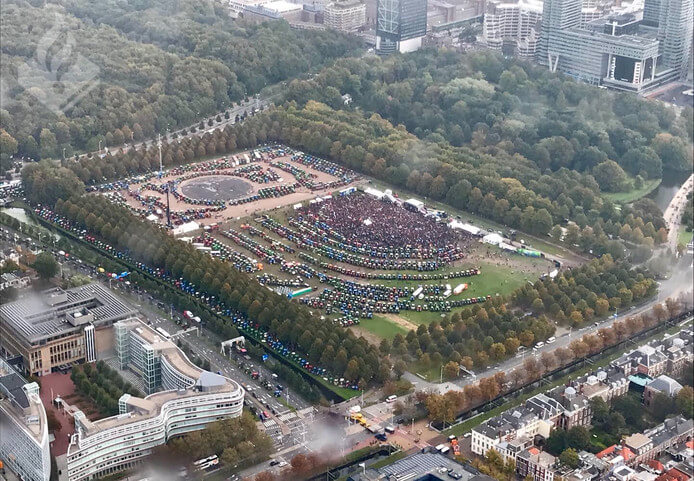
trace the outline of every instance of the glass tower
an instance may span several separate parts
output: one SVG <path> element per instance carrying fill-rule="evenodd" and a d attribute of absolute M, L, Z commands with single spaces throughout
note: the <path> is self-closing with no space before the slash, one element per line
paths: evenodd
<path fill-rule="evenodd" d="M 426 34 L 427 22 L 427 0 L 377 0 L 377 24 L 376 28 L 377 44 L 377 53 L 382 54 L 389 54 L 397 51 L 404 52 L 418 49 L 421 45 L 421 39 Z"/>

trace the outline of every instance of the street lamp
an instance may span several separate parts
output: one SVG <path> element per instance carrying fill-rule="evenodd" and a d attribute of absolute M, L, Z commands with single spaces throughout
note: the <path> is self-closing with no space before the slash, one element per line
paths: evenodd
<path fill-rule="evenodd" d="M 101 144 L 102 146 L 102 140 L 99 140 L 99 154 L 101 154 L 101 148 L 102 150 Z"/>

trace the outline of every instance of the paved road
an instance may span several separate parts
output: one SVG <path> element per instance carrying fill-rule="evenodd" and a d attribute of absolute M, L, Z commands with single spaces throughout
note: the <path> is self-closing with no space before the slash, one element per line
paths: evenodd
<path fill-rule="evenodd" d="M 676 252 L 678 235 L 683 211 L 687 201 L 687 197 L 694 187 L 694 173 L 684 183 L 675 195 L 666 209 L 664 215 L 664 219 L 666 223 L 668 231 L 668 237 L 667 246 L 674 252 Z"/>

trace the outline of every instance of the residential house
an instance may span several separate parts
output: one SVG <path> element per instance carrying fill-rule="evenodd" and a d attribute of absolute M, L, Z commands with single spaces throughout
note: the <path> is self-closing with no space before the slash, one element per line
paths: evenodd
<path fill-rule="evenodd" d="M 554 481 L 554 466 L 556 463 L 556 458 L 550 454 L 541 450 L 537 447 L 533 446 L 519 453 L 516 462 L 516 472 L 522 477 L 531 476 L 534 481 Z"/>

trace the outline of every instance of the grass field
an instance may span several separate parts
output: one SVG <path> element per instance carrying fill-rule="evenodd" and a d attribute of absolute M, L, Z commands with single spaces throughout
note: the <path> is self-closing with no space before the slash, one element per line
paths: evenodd
<path fill-rule="evenodd" d="M 361 319 L 359 326 L 367 331 L 368 331 L 381 338 L 393 339 L 398 332 L 404 336 L 407 335 L 407 329 L 383 317 L 375 315 L 372 319 Z"/>
<path fill-rule="evenodd" d="M 684 226 L 680 226 L 680 228 L 678 232 L 678 236 L 677 243 L 685 245 L 692 241 L 694 232 L 687 232 L 685 227 Z"/>
<path fill-rule="evenodd" d="M 659 186 L 663 179 L 652 179 L 645 181 L 642 189 L 633 189 L 624 192 L 608 193 L 604 193 L 603 196 L 616 203 L 625 204 L 633 202 L 649 194 Z"/>

